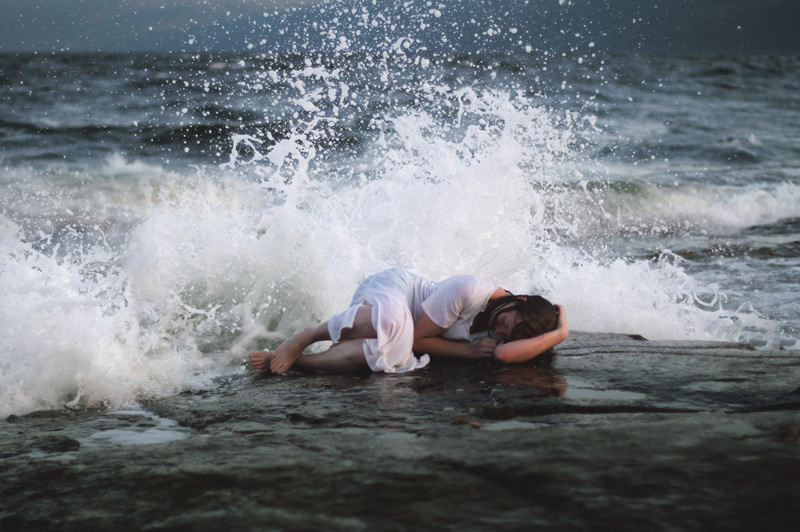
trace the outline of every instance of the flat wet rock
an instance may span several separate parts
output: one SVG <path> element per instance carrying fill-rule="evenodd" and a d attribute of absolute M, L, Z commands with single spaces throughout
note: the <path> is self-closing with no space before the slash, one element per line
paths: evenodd
<path fill-rule="evenodd" d="M 800 498 L 800 353 L 755 351 L 745 346 L 714 343 L 649 342 L 635 336 L 574 333 L 552 359 L 509 368 L 489 362 L 448 364 L 437 360 L 427 369 L 404 375 L 315 375 L 293 372 L 277 377 L 238 376 L 220 380 L 214 388 L 148 402 L 140 409 L 104 412 L 49 412 L 13 418 L 1 424 L 0 523 L 2 530 L 184 529 L 345 530 L 465 529 L 474 530 L 683 530 L 798 529 Z"/>

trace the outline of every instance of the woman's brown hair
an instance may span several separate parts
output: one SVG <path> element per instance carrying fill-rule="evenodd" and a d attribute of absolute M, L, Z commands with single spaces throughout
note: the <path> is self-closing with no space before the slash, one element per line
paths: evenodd
<path fill-rule="evenodd" d="M 516 295 L 510 294 L 491 301 L 482 314 L 478 316 L 474 325 L 475 330 L 491 330 L 494 326 L 498 317 L 502 314 L 513 310 L 517 311 L 516 324 L 508 341 L 534 337 L 556 329 L 558 322 L 558 308 L 546 299 L 540 296 L 522 295 Z"/>

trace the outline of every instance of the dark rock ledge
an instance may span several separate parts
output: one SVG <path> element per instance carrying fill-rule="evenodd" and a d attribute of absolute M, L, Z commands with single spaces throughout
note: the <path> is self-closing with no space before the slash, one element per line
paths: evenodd
<path fill-rule="evenodd" d="M 146 402 L 140 411 L 42 412 L 6 420 L 0 427 L 0 530 L 512 530 L 800 530 L 800 352 L 758 351 L 747 346 L 705 342 L 649 342 L 637 336 L 573 333 L 551 359 L 508 368 L 490 362 L 449 364 L 436 360 L 428 369 L 405 375 L 311 375 L 292 372 L 282 377 L 239 376 L 221 380 L 212 388 Z"/>

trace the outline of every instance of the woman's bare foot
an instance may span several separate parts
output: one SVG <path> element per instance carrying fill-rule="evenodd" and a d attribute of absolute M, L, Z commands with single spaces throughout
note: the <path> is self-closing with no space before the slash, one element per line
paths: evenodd
<path fill-rule="evenodd" d="M 249 362 L 258 372 L 263 373 L 270 372 L 274 374 L 284 373 L 290 369 L 302 353 L 302 349 L 293 349 L 291 340 L 282 344 L 274 351 L 259 351 L 250 353 L 249 358 Z"/>
<path fill-rule="evenodd" d="M 250 363 L 257 371 L 261 373 L 265 373 L 269 368 L 269 363 L 273 357 L 273 353 L 269 351 L 259 351 L 250 353 L 249 358 Z"/>
<path fill-rule="evenodd" d="M 291 338 L 279 346 L 271 355 L 269 366 L 270 370 L 274 374 L 284 373 L 290 369 L 302 354 L 305 345 L 293 345 L 297 342 L 291 342 L 295 338 Z"/>
<path fill-rule="evenodd" d="M 273 352 L 267 351 L 254 352 L 250 354 L 250 362 L 254 368 L 263 373 L 268 370 L 275 374 L 283 373 L 289 370 L 300 357 L 306 347 L 317 341 L 330 340 L 327 321 L 312 328 L 307 328 L 297 333 L 279 345 Z"/>

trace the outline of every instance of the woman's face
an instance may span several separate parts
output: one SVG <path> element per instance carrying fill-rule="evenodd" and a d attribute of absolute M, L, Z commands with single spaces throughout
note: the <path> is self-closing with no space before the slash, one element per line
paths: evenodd
<path fill-rule="evenodd" d="M 517 310 L 511 310 L 509 311 L 503 312 L 497 316 L 493 329 L 495 335 L 505 340 L 509 339 L 517 323 Z"/>

